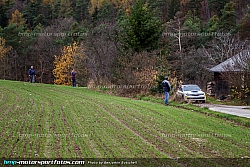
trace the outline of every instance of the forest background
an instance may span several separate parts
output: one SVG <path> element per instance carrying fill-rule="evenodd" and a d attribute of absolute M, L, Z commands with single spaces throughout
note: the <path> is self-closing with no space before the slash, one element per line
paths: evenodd
<path fill-rule="evenodd" d="M 204 90 L 208 81 L 213 81 L 213 73 L 209 72 L 209 69 L 244 50 L 249 49 L 250 25 L 250 0 L 140 0 L 0 0 L 0 79 L 23 81 L 29 81 L 28 70 L 32 64 L 37 72 L 36 82 L 65 85 L 71 85 L 70 71 L 73 67 L 77 73 L 77 82 L 79 86 L 97 87 L 102 86 L 112 87 L 129 86 L 134 94 L 146 89 L 156 93 L 161 89 L 159 84 L 165 75 L 169 75 L 174 87 L 180 82 L 199 84 Z M 129 93 L 128 88 L 125 93 Z"/>

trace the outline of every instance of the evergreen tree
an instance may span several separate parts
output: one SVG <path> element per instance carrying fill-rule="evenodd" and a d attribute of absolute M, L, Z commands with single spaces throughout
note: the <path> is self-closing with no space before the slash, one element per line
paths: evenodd
<path fill-rule="evenodd" d="M 60 4 L 59 17 L 63 18 L 65 17 L 69 17 L 73 16 L 73 14 L 72 1 L 70 0 L 61 0 Z"/>
<path fill-rule="evenodd" d="M 36 17 L 40 14 L 40 7 L 42 0 L 35 0 L 37 1 L 32 2 L 34 1 L 29 1 L 27 5 L 25 7 L 23 13 L 24 18 L 26 19 L 28 24 L 31 29 L 32 29 L 36 26 L 35 21 Z"/>
<path fill-rule="evenodd" d="M 163 13 L 162 13 L 161 9 L 164 4 L 163 0 L 147 0 L 147 2 L 149 9 L 154 9 L 155 13 L 155 14 L 158 18 L 162 18 L 163 17 Z"/>
<path fill-rule="evenodd" d="M 210 19 L 206 24 L 206 32 L 210 32 L 208 33 L 213 32 L 217 32 L 217 31 L 219 27 L 219 17 L 216 15 L 214 15 L 214 16 L 210 18 Z"/>
<path fill-rule="evenodd" d="M 95 8 L 91 15 L 91 21 L 95 24 L 98 20 L 98 16 L 99 10 L 96 6 Z"/>
<path fill-rule="evenodd" d="M 109 3 L 104 3 L 97 14 L 97 20 L 102 21 L 108 21 L 108 22 L 112 20 L 114 20 L 114 19 L 116 16 L 116 10 L 115 10 L 113 5 Z"/>
<path fill-rule="evenodd" d="M 18 50 L 18 52 L 20 52 L 22 51 L 17 49 L 20 48 L 20 43 L 21 39 L 24 35 L 22 34 L 25 32 L 24 27 L 23 25 L 18 26 L 18 25 L 14 23 L 10 23 L 8 26 L 3 28 L 1 32 L 0 36 L 4 38 L 6 42 L 6 45 Z"/>
<path fill-rule="evenodd" d="M 58 0 L 55 0 L 55 1 L 52 8 L 52 19 L 57 19 L 59 16 L 59 12 L 58 12 L 60 9 L 60 2 L 62 1 Z"/>
<path fill-rule="evenodd" d="M 239 30 L 241 38 L 246 39 L 250 39 L 250 6 L 248 6 L 248 11 L 245 15 L 244 17 L 240 22 L 239 26 Z"/>
<path fill-rule="evenodd" d="M 221 12 L 226 4 L 227 3 L 231 1 L 229 0 L 208 0 L 208 4 L 209 8 L 212 12 L 213 13 L 219 16 L 223 15 L 222 14 L 222 12 Z"/>
<path fill-rule="evenodd" d="M 9 10 L 13 4 L 10 0 L 5 0 L 7 1 L 0 1 L 0 12 L 1 10 L 0 15 L 0 27 L 6 27 L 8 24 L 8 19 L 7 15 Z"/>
<path fill-rule="evenodd" d="M 49 2 L 45 3 L 45 0 L 43 0 L 43 2 L 41 6 L 41 13 L 37 16 L 35 21 L 35 25 L 38 25 L 39 23 L 44 25 L 45 26 L 49 26 L 49 22 L 51 21 L 53 17 L 52 13 L 54 2 L 54 0 L 49 0 Z"/>
<path fill-rule="evenodd" d="M 201 13 L 202 7 L 201 2 L 204 0 L 190 0 L 187 4 L 187 8 L 189 11 L 193 11 L 196 12 L 196 13 L 198 17 Z"/>
<path fill-rule="evenodd" d="M 179 11 L 180 11 L 180 0 L 171 0 L 170 3 L 168 15 L 168 20 L 173 19 L 174 19 L 175 14 Z"/>
<path fill-rule="evenodd" d="M 220 19 L 220 24 L 219 26 L 221 31 L 228 32 L 233 32 L 235 30 L 236 26 L 236 13 L 234 7 L 234 3 L 232 2 L 228 3 L 227 3 L 222 11 L 222 15 Z"/>
<path fill-rule="evenodd" d="M 186 15 L 185 20 L 183 26 L 183 28 L 187 28 L 188 31 L 191 32 L 199 33 L 201 30 L 201 25 L 202 27 L 201 20 L 198 16 L 197 16 L 195 12 L 189 11 L 188 12 Z"/>
<path fill-rule="evenodd" d="M 89 15 L 88 12 L 88 5 L 90 1 L 91 0 L 76 0 L 75 3 L 75 10 L 74 14 L 75 12 L 74 16 L 77 21 L 80 22 L 86 19 L 87 19 L 88 15 Z"/>
<path fill-rule="evenodd" d="M 161 21 L 157 18 L 155 17 L 155 13 L 151 11 L 150 10 L 147 5 L 146 6 L 145 0 L 137 0 L 133 6 L 131 10 L 131 15 L 125 15 L 120 21 L 119 19 L 119 23 L 120 27 L 124 30 L 119 34 L 120 38 L 120 41 L 124 44 L 125 48 L 129 48 L 136 52 L 140 52 L 144 50 L 151 51 L 157 48 L 158 48 L 159 41 L 161 37 L 163 30 Z"/>
<path fill-rule="evenodd" d="M 47 25 L 47 21 L 48 21 L 43 14 L 39 14 L 38 16 L 34 18 L 34 25 L 42 24 L 43 25 Z"/>

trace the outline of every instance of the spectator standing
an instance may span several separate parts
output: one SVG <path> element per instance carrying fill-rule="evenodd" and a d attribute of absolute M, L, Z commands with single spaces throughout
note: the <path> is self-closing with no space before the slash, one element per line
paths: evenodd
<path fill-rule="evenodd" d="M 35 81 L 36 72 L 33 67 L 32 65 L 28 72 L 28 74 L 30 78 L 30 83 L 34 83 Z"/>
<path fill-rule="evenodd" d="M 164 91 L 165 96 L 165 100 L 164 101 L 165 105 L 169 105 L 168 101 L 169 97 L 169 93 L 171 89 L 171 86 L 168 80 L 168 76 L 166 76 L 164 81 L 162 81 L 163 93 Z"/>
<path fill-rule="evenodd" d="M 75 73 L 74 69 L 72 69 L 71 74 L 72 82 L 72 86 L 75 87 L 76 87 L 76 71 Z"/>

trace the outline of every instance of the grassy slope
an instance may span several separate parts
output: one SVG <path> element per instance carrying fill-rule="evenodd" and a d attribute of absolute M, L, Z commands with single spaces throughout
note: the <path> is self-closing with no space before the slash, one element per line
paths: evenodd
<path fill-rule="evenodd" d="M 216 158 L 227 157 L 234 158 L 250 156 L 250 129 L 243 126 L 236 126 L 232 123 L 196 112 L 171 106 L 166 106 L 152 102 L 135 100 L 113 96 L 92 91 L 85 88 L 75 88 L 64 86 L 59 86 L 0 80 L 0 120 L 1 124 L 0 131 L 0 143 L 1 157 L 50 158 L 69 158 L 73 157 L 86 158 L 120 158 L 124 157 L 129 158 L 175 158 L 179 157 L 184 158 L 198 157 L 203 158 Z"/>

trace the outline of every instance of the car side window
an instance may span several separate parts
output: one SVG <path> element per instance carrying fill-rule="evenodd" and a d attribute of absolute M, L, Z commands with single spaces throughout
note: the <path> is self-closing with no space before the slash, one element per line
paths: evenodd
<path fill-rule="evenodd" d="M 179 86 L 179 91 L 183 92 L 182 91 L 182 88 L 180 87 Z"/>

